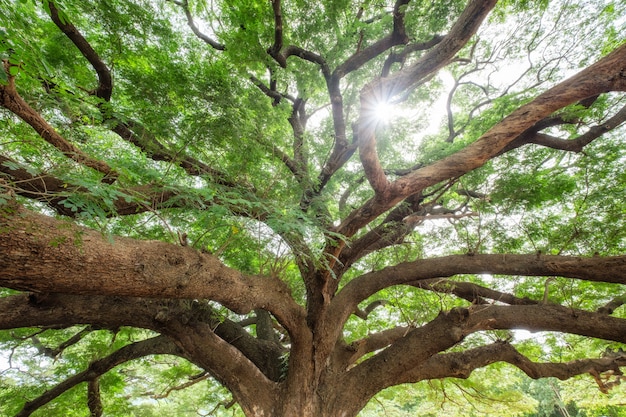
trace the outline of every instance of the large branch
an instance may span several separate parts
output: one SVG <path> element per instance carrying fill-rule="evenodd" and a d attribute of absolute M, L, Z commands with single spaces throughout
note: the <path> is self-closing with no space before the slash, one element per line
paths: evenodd
<path fill-rule="evenodd" d="M 197 303 L 179 302 L 175 300 L 98 296 L 86 296 L 55 294 L 20 294 L 0 299 L 0 328 L 7 329 L 25 327 L 65 325 L 80 323 L 94 323 L 111 329 L 126 325 L 157 331 L 176 341 L 176 345 L 184 351 L 184 357 L 206 370 L 229 389 L 244 404 L 254 403 L 254 397 L 269 404 L 276 398 L 276 380 L 280 378 L 279 358 L 283 351 L 280 346 L 265 340 L 255 339 L 240 326 L 213 313 L 207 304 Z"/>
<path fill-rule="evenodd" d="M 387 102 L 396 95 L 403 92 L 448 64 L 477 31 L 483 20 L 495 5 L 497 0 L 472 0 L 467 6 L 444 39 L 425 54 L 414 64 L 386 78 L 378 79 L 364 87 L 360 96 L 360 114 L 358 126 L 359 148 L 359 153 L 366 176 L 376 194 L 383 196 L 388 190 L 390 184 L 378 157 L 378 153 L 376 149 L 376 113 L 381 102 Z"/>
<path fill-rule="evenodd" d="M 405 15 L 404 12 L 404 7 L 408 4 L 410 0 L 397 0 L 394 5 L 393 14 L 393 29 L 391 33 L 363 49 L 358 51 L 337 67 L 334 73 L 341 78 L 350 73 L 360 68 L 368 62 L 385 52 L 394 46 L 408 43 L 409 39 L 406 33 L 404 22 Z"/>
<path fill-rule="evenodd" d="M 519 108 L 493 127 L 472 144 L 448 157 L 413 172 L 391 183 L 387 181 L 375 155 L 375 143 L 371 143 L 373 136 L 362 144 L 362 150 L 365 154 L 363 161 L 369 181 L 375 185 L 378 194 L 348 216 L 336 230 L 347 236 L 351 236 L 361 228 L 408 196 L 447 179 L 458 177 L 482 166 L 488 161 L 501 153 L 503 149 L 524 132 L 559 109 L 593 96 L 611 91 L 626 91 L 626 45 L 622 45 L 610 54 L 573 76 L 540 95 L 535 99 Z"/>
<path fill-rule="evenodd" d="M 486 304 L 490 302 L 495 302 L 513 305 L 530 305 L 542 302 L 541 300 L 535 300 L 528 298 L 521 298 L 513 296 L 512 294 L 506 293 L 472 283 L 455 281 L 443 278 L 428 280 L 421 280 L 410 284 L 416 287 L 443 294 L 452 294 L 471 303 L 478 304 Z"/>
<path fill-rule="evenodd" d="M 210 372 L 222 384 L 229 389 L 247 414 L 252 415 L 251 410 L 246 408 L 252 406 L 271 410 L 278 395 L 278 384 L 267 378 L 244 354 L 229 343 L 216 335 L 208 325 L 195 326 L 194 332 L 190 332 L 187 324 L 176 320 L 174 324 L 170 324 L 169 329 L 175 332 L 177 342 L 190 357 L 194 358 L 194 362 Z"/>
<path fill-rule="evenodd" d="M 405 336 L 411 329 L 407 327 L 398 326 L 369 335 L 365 338 L 354 341 L 348 345 L 342 342 L 338 343 L 333 354 L 333 361 L 342 369 L 346 369 L 361 359 L 365 355 L 384 348 L 390 345 L 400 338 Z"/>
<path fill-rule="evenodd" d="M 392 286 L 405 284 L 418 285 L 420 281 L 463 274 L 498 274 L 518 276 L 558 276 L 600 282 L 626 284 L 626 256 L 585 258 L 565 256 L 490 254 L 477 254 L 473 256 L 465 255 L 454 255 L 438 258 L 424 259 L 400 264 L 365 274 L 350 281 L 336 295 L 328 312 L 328 329 L 342 328 L 337 323 L 343 323 L 356 308 L 359 303 L 382 289 Z"/>
<path fill-rule="evenodd" d="M 483 287 L 473 283 L 452 281 L 448 279 L 437 278 L 439 279 L 423 280 L 412 284 L 416 287 L 442 293 L 451 293 L 472 303 L 477 304 L 486 304 L 488 300 L 514 305 L 535 305 L 540 302 L 526 298 L 519 298 L 509 294 Z M 335 355 L 347 355 L 350 359 L 347 363 L 352 364 L 366 354 L 383 348 L 389 345 L 399 338 L 405 335 L 410 329 L 407 327 L 397 327 L 370 335 L 363 339 L 355 341 L 348 346 L 338 345 Z M 602 310 L 604 314 L 615 305 L 620 305 L 619 300 Z M 381 301 L 370 304 L 376 306 L 381 304 Z"/>
<path fill-rule="evenodd" d="M 560 306 L 546 305 L 520 306 L 489 306 L 473 306 L 468 309 L 457 308 L 442 314 L 432 321 L 421 327 L 410 330 L 386 349 L 352 368 L 346 375 L 345 386 L 362 386 L 361 381 L 365 378 L 375 383 L 368 385 L 361 395 L 370 396 L 387 387 L 401 383 L 415 380 L 419 377 L 428 378 L 422 367 L 431 365 L 431 372 L 435 371 L 429 361 L 438 354 L 461 342 L 467 335 L 483 330 L 524 328 L 533 331 L 553 331 L 570 333 L 624 343 L 626 339 L 626 320 Z M 507 356 L 513 364 L 535 378 L 550 376 L 565 378 L 590 371 L 589 362 L 574 362 L 570 371 L 562 364 L 534 364 L 515 352 L 509 351 Z M 612 359 L 594 361 L 601 371 L 615 368 L 617 362 Z M 459 366 L 459 375 L 463 375 L 472 369 L 470 364 L 469 369 Z M 622 366 L 626 364 L 626 358 L 622 358 L 618 361 Z M 458 376 L 454 374 L 441 374 L 441 377 Z M 477 366 L 484 366 L 484 362 L 478 361 Z M 614 368 L 602 368 L 609 365 Z"/>
<path fill-rule="evenodd" d="M 430 74 L 434 73 L 449 63 L 455 56 L 467 43 L 476 32 L 486 17 L 496 4 L 498 0 L 471 0 L 449 31 L 440 42 L 413 64 L 398 72 L 386 78 L 379 79 L 370 85 L 371 88 L 386 92 L 387 97 L 392 97 L 403 92 Z"/>
<path fill-rule="evenodd" d="M 621 374 L 619 367 L 626 367 L 626 357 L 591 359 L 578 360 L 564 363 L 542 363 L 534 362 L 522 355 L 511 345 L 505 342 L 498 342 L 460 352 L 453 352 L 433 355 L 425 361 L 412 368 L 407 369 L 388 381 L 388 386 L 406 383 L 413 383 L 421 381 L 448 378 L 468 378 L 474 370 L 499 362 L 506 362 L 520 369 L 532 378 L 555 377 L 563 380 L 587 373 L 594 375 L 609 373 Z M 364 406 L 369 399 L 365 393 L 361 393 L 354 406 L 355 408 Z"/>
<path fill-rule="evenodd" d="M 127 326 L 148 329 L 164 334 L 175 340 L 179 338 L 180 326 L 179 321 L 184 321 L 186 331 L 192 333 L 196 332 L 196 328 L 208 326 L 218 337 L 238 350 L 250 361 L 269 379 L 275 381 L 280 377 L 279 363 L 283 350 L 279 344 L 253 337 L 240 325 L 214 312 L 206 302 L 198 302 L 190 303 L 186 301 L 126 297 L 84 296 L 57 294 L 19 294 L 0 298 L 0 329 L 12 329 L 28 327 L 63 327 L 87 323 L 102 328 L 116 328 Z M 189 361 L 206 366 L 211 365 L 200 357 L 188 356 Z M 200 344 L 207 343 L 196 336 L 188 336 Z"/>
<path fill-rule="evenodd" d="M 48 390 L 35 399 L 28 401 L 14 417 L 25 417 L 29 416 L 38 409 L 80 383 L 89 381 L 102 375 L 120 364 L 145 356 L 163 354 L 168 354 L 184 356 L 179 347 L 171 340 L 164 336 L 156 336 L 156 337 L 131 344 L 123 347 L 111 354 L 103 358 L 90 363 L 87 369 L 69 378 Z"/>
<path fill-rule="evenodd" d="M 600 137 L 604 134 L 616 128 L 626 122 L 626 106 L 624 106 L 612 117 L 600 124 L 590 127 L 588 131 L 578 137 L 571 139 L 564 139 L 536 131 L 532 128 L 530 132 L 525 132 L 503 149 L 503 152 L 531 143 L 559 150 L 571 152 L 581 152 L 584 147 Z"/>
<path fill-rule="evenodd" d="M 0 177 L 5 177 L 14 192 L 18 195 L 44 203 L 61 215 L 73 217 L 84 210 L 80 207 L 67 205 L 63 202 L 74 193 L 90 193 L 89 189 L 62 180 L 44 172 L 33 174 L 31 170 L 26 168 L 10 158 L 0 155 Z M 120 195 L 112 201 L 114 212 L 106 214 L 117 215 L 129 215 L 141 213 L 159 208 L 177 206 L 169 201 L 180 194 L 173 190 L 167 190 L 157 186 L 147 185 L 120 190 Z M 99 200 L 97 204 L 105 205 L 104 201 Z M 207 200 L 206 205 L 213 204 Z"/>
<path fill-rule="evenodd" d="M 470 328 L 474 328 L 478 330 L 505 329 L 525 329 L 531 331 L 550 331 L 575 334 L 588 337 L 626 343 L 626 319 L 609 316 L 601 312 L 592 312 L 551 304 L 538 304 L 536 305 L 516 305 L 512 306 L 490 305 L 476 305 L 469 308 L 470 314 L 466 325 Z"/>
<path fill-rule="evenodd" d="M 288 53 L 294 54 L 319 64 L 324 75 L 330 100 L 335 142 L 332 150 L 318 177 L 318 184 L 307 192 L 304 199 L 305 206 L 317 195 L 321 192 L 334 173 L 344 165 L 354 153 L 357 148 L 357 139 L 351 145 L 347 139 L 346 125 L 343 101 L 340 86 L 341 79 L 394 46 L 408 42 L 404 26 L 404 17 L 403 6 L 407 4 L 409 0 L 397 0 L 394 6 L 394 25 L 392 33 L 362 50 L 358 51 L 340 65 L 331 73 L 325 61 L 316 55 L 303 54 L 300 49 L 288 50 Z"/>
<path fill-rule="evenodd" d="M 587 373 L 601 373 L 611 371 L 618 371 L 619 367 L 626 366 L 626 356 L 612 358 L 584 359 L 561 363 L 540 363 L 532 361 L 520 353 L 511 345 L 505 341 L 463 351 L 436 355 L 418 366 L 407 371 L 398 379 L 397 383 L 419 382 L 418 381 L 451 377 L 458 378 L 468 378 L 474 370 L 497 362 L 506 362 L 519 368 L 530 377 L 534 379 L 553 377 L 563 380 Z"/>
<path fill-rule="evenodd" d="M 256 308 L 262 308 L 272 312 L 285 328 L 292 331 L 302 324 L 303 310 L 292 300 L 288 287 L 278 279 L 259 276 L 245 275 L 224 265 L 217 257 L 188 248 L 156 241 L 141 241 L 124 238 L 108 239 L 97 232 L 48 217 L 30 212 L 14 204 L 8 204 L 0 217 L 0 230 L 4 231 L 0 244 L 0 285 L 19 290 L 89 295 L 200 299 L 210 299 L 221 303 L 235 312 L 246 313 Z"/>

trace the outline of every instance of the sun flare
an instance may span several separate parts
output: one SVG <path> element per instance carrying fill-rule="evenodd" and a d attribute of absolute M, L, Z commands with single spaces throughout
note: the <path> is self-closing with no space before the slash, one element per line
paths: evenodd
<path fill-rule="evenodd" d="M 394 118 L 396 110 L 394 106 L 388 102 L 382 101 L 376 104 L 375 111 L 374 115 L 378 123 L 387 124 Z"/>

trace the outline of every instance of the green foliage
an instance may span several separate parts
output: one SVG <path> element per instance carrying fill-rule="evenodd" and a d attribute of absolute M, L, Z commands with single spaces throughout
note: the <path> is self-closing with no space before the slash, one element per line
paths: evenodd
<path fill-rule="evenodd" d="M 20 95 L 66 139 L 88 155 L 107 163 L 119 176 L 113 184 L 103 182 L 102 174 L 73 162 L 6 110 L 0 110 L 0 152 L 13 160 L 2 164 L 12 171 L 26 167 L 31 175 L 50 174 L 68 187 L 53 195 L 78 223 L 100 230 L 104 235 L 182 243 L 217 256 L 228 266 L 247 274 L 272 275 L 287 283 L 297 304 L 306 305 L 303 277 L 306 267 L 324 269 L 332 262 L 319 256 L 332 238 L 349 248 L 368 228 L 350 239 L 335 232 L 335 227 L 374 195 L 355 156 L 337 172 L 303 211 L 303 195 L 320 185 L 320 168 L 327 162 L 337 138 L 329 107 L 328 85 L 318 64 L 293 56 L 284 69 L 266 53 L 274 42 L 274 18 L 270 1 L 191 1 L 189 7 L 197 26 L 226 48 L 221 52 L 210 47 L 190 31 L 180 2 L 107 0 L 56 1 L 60 19 L 77 27 L 112 73 L 114 89 L 110 103 L 94 95 L 99 79 L 91 64 L 48 17 L 51 1 L 0 0 L 0 58 L 11 65 L 0 74 L 3 86 L 14 76 Z M 622 255 L 626 247 L 626 155 L 621 130 L 606 135 L 577 154 L 531 145 L 509 151 L 462 177 L 424 190 L 424 203 L 451 209 L 448 218 L 426 219 L 397 243 L 360 258 L 344 276 L 341 286 L 360 275 L 403 262 L 442 255 L 479 252 L 590 255 Z M 482 134 L 558 80 L 612 50 L 624 40 L 623 8 L 610 2 L 550 2 L 546 0 L 500 1 L 488 23 L 443 71 L 445 76 L 429 78 L 402 97 L 392 122 L 380 122 L 376 134 L 378 156 L 392 181 L 410 168 L 434 163 L 474 143 Z M 531 381 L 513 368 L 497 364 L 476 372 L 467 380 L 444 380 L 390 388 L 376 397 L 363 412 L 363 416 L 507 415 L 552 417 L 560 406 L 573 415 L 622 415 L 616 393 L 607 405 L 575 388 L 582 382 Z M 87 329 L 87 335 L 54 357 L 45 356 L 85 328 L 19 329 L 0 332 L 0 347 L 11 356 L 0 381 L 0 415 L 15 415 L 24 403 L 123 346 L 154 334 L 134 327 L 111 330 Z M 182 358 L 154 356 L 122 364 L 100 378 L 106 414 L 119 416 L 206 415 L 230 395 L 210 378 L 183 390 L 173 390 L 201 371 Z M 391 32 L 393 25 L 392 2 L 377 1 L 296 0 L 283 3 L 284 45 L 297 45 L 323 57 L 330 71 Z M 386 288 L 359 304 L 362 308 L 377 300 L 387 301 L 364 320 L 352 315 L 342 331 L 347 344 L 394 326 L 422 326 L 443 311 L 471 303 L 448 292 L 453 284 L 438 293 L 408 286 Z M 598 341 L 545 332 L 523 340 L 514 332 L 483 332 L 465 339 L 459 350 L 513 337 L 518 349 L 532 359 L 565 361 L 601 354 L 607 345 Z M 410 42 L 424 42 L 446 33 L 468 2 L 450 0 L 433 2 L 411 1 L 404 8 Z M 573 139 L 612 116 L 625 102 L 620 95 L 603 95 L 590 105 L 574 104 L 553 115 L 569 122 L 543 132 L 564 139 Z M 557 278 L 549 284 L 548 301 L 592 312 L 624 293 L 613 285 Z M 340 83 L 349 143 L 353 140 L 349 127 L 358 120 L 360 88 L 380 75 L 385 53 L 348 74 Z M 453 279 L 493 288 L 525 299 L 542 300 L 547 277 L 464 275 Z M 87 415 L 83 383 L 41 409 L 35 415 Z M 298 174 L 283 161 L 296 156 L 294 133 L 289 123 L 294 96 L 305 101 L 308 117 Z M 117 125 L 128 126 L 140 146 L 111 131 Z M 274 87 L 281 100 L 271 99 L 252 80 Z M 393 70 L 409 66 L 424 53 L 420 52 L 392 65 Z M 188 161 L 201 161 L 210 169 L 190 175 Z M 117 216 L 121 205 L 137 206 L 137 213 Z M 218 409 L 216 415 L 243 415 L 240 409 Z M 0 189 L 1 210 L 14 196 Z M 460 189 L 485 194 L 483 198 L 467 197 Z M 51 239 L 49 246 L 68 245 L 67 239 Z M 218 306 L 223 318 L 242 319 Z M 401 222 L 393 222 L 379 238 L 386 237 Z M 387 52 L 400 55 L 406 50 L 401 44 Z M 30 203 L 29 207 L 49 213 L 42 203 Z M 15 295 L 15 291 L 0 289 L 0 296 Z M 613 315 L 626 317 L 623 306 Z M 448 107 L 445 99 L 455 85 Z M 70 243 L 81 245 L 80 234 Z"/>

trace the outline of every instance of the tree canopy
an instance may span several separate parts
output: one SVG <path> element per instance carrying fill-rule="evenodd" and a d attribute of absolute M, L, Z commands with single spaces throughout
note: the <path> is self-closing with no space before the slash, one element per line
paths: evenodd
<path fill-rule="evenodd" d="M 0 0 L 0 345 L 5 353 L 0 382 L 0 415 L 219 415 L 324 417 L 380 415 L 377 406 L 389 415 L 452 415 L 450 404 L 473 403 L 473 415 L 584 415 L 585 411 L 623 417 L 626 328 L 626 129 L 626 18 L 624 1 L 508 0 L 383 1 L 313 0 L 157 0 Z"/>

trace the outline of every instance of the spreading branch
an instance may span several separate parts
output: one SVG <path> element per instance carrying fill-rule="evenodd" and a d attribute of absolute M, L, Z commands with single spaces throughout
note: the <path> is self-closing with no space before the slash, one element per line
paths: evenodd
<path fill-rule="evenodd" d="M 28 401 L 14 417 L 25 417 L 29 416 L 38 409 L 75 386 L 80 383 L 97 380 L 97 378 L 119 365 L 132 360 L 149 355 L 164 354 L 183 355 L 178 346 L 165 336 L 156 336 L 156 337 L 131 344 L 123 347 L 111 354 L 90 364 L 87 369 L 69 378 L 50 389 L 35 399 Z M 96 385 L 92 382 L 89 383 L 89 391 L 91 392 L 90 399 L 94 399 Z M 97 402 L 92 403 L 97 407 Z"/>
<path fill-rule="evenodd" d="M 351 213 L 336 230 L 347 236 L 351 236 L 361 228 L 408 196 L 447 179 L 456 178 L 484 165 L 487 161 L 500 154 L 505 147 L 533 125 L 562 108 L 598 94 L 613 91 L 626 91 L 625 67 L 626 45 L 623 45 L 597 62 L 545 92 L 530 102 L 520 107 L 489 130 L 476 141 L 458 152 L 389 183 L 381 168 L 376 154 L 374 137 L 372 131 L 362 139 L 360 148 L 363 153 L 362 160 L 369 181 L 378 191 L 376 196 Z M 372 99 L 364 99 L 369 103 L 366 108 L 372 109 Z"/>
<path fill-rule="evenodd" d="M 81 150 L 76 146 L 68 141 L 61 135 L 34 109 L 20 96 L 16 88 L 15 81 L 15 76 L 12 76 L 9 69 L 11 65 L 7 61 L 3 61 L 8 80 L 6 85 L 0 83 L 0 106 L 6 108 L 32 127 L 39 135 L 42 138 L 61 152 L 65 156 L 82 165 L 86 166 L 104 174 L 103 182 L 110 183 L 114 182 L 118 174 L 105 162 L 91 157 Z"/>
<path fill-rule="evenodd" d="M 288 329 L 296 329 L 302 318 L 302 309 L 288 296 L 289 291 L 286 284 L 276 278 L 244 275 L 238 271 L 227 267 L 216 257 L 190 248 L 156 241 L 139 241 L 132 239 L 116 238 L 113 245 L 99 233 L 15 207 L 15 213 L 0 217 L 0 224 L 13 232 L 4 235 L 0 246 L 2 275 L 0 282 L 4 287 L 21 290 L 41 292 L 60 292 L 70 294 L 199 299 L 204 298 L 217 300 L 235 312 L 246 313 L 258 307 L 267 308 Z M 40 260 L 37 265 L 25 261 L 35 250 Z M 85 278 L 83 282 L 76 281 L 70 271 Z M 38 230 L 34 235 L 27 230 Z M 42 264 L 50 267 L 41 269 Z"/>
<path fill-rule="evenodd" d="M 553 377 L 563 380 L 579 375 L 619 371 L 619 367 L 626 366 L 626 357 L 590 359 L 578 360 L 561 363 L 542 363 L 534 362 L 523 355 L 507 342 L 498 342 L 492 344 L 464 351 L 436 355 L 418 366 L 404 373 L 400 380 L 405 383 L 447 377 L 468 378 L 474 370 L 498 362 L 506 362 L 520 369 L 530 377 L 534 379 Z"/>
<path fill-rule="evenodd" d="M 419 281 L 448 277 L 461 274 L 498 274 L 518 276 L 559 276 L 598 282 L 604 282 L 626 284 L 626 256 L 606 257 L 593 257 L 587 258 L 564 256 L 550 256 L 498 254 L 475 254 L 474 256 L 462 255 L 453 255 L 439 258 L 425 259 L 403 263 L 377 271 L 371 272 L 349 282 L 339 291 L 333 300 L 328 314 L 333 328 L 338 323 L 343 323 L 356 308 L 359 303 L 384 288 L 405 284 L 418 285 Z"/>
<path fill-rule="evenodd" d="M 626 106 L 623 106 L 616 114 L 599 125 L 593 126 L 587 130 L 584 134 L 572 139 L 564 139 L 540 132 L 540 130 L 551 126 L 539 123 L 528 131 L 523 133 L 502 151 L 504 152 L 519 147 L 525 144 L 536 144 L 558 150 L 577 153 L 582 151 L 584 147 L 608 132 L 613 130 L 626 122 Z"/>

